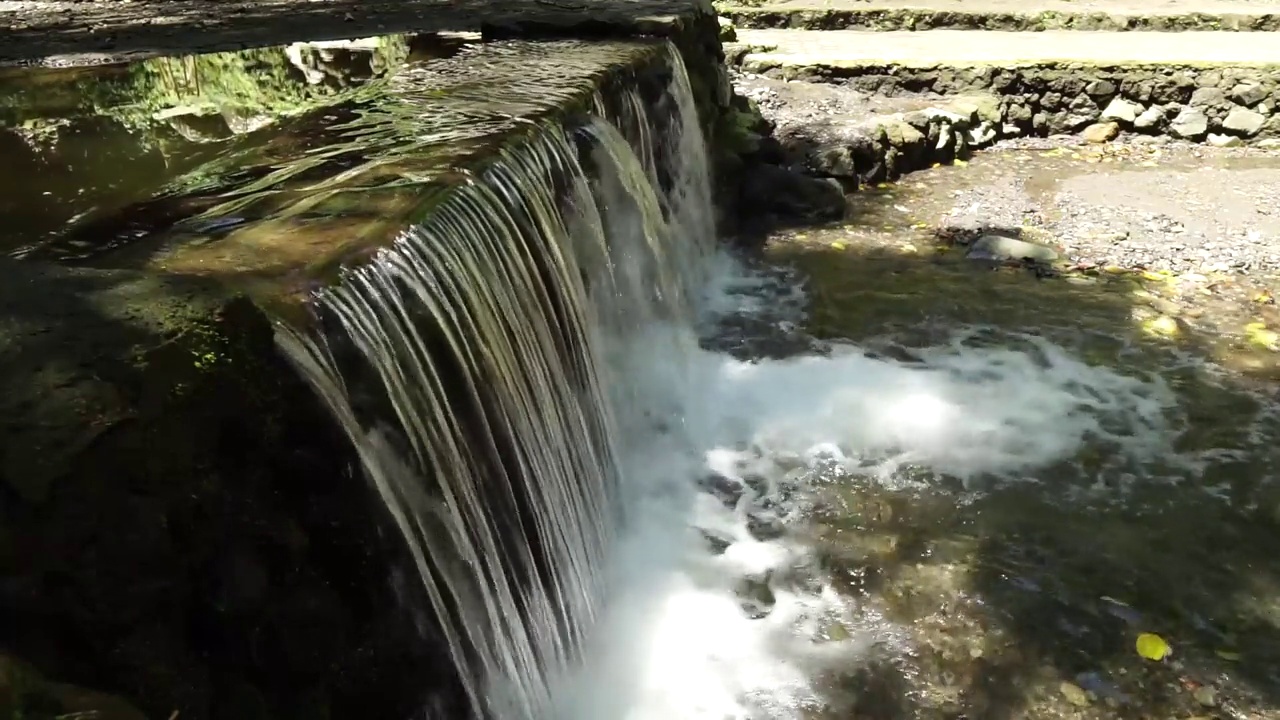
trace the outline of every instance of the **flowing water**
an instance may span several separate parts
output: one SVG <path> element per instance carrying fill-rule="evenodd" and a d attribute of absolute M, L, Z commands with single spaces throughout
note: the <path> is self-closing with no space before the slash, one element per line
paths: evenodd
<path fill-rule="evenodd" d="M 1156 712 L 1164 717 L 1224 701 L 1167 689 L 1217 687 L 1238 704 L 1273 689 L 1274 606 L 1267 490 L 1277 418 L 1263 389 L 1233 387 L 1220 370 L 1172 347 L 1154 352 L 1086 328 L 963 325 L 910 317 L 876 338 L 825 343 L 803 336 L 805 297 L 791 276 L 752 268 L 715 251 L 704 148 L 684 70 L 672 54 L 672 80 L 661 96 L 598 97 L 592 113 L 567 124 L 543 123 L 386 250 L 312 297 L 317 326 L 307 334 L 283 328 L 279 340 L 340 419 L 410 550 L 477 717 L 523 720 L 1007 717 Z M 1149 663 L 1130 649 L 1138 631 L 1164 631 L 1178 648 L 1174 663 Z M 1223 670 L 1243 653 L 1254 672 Z M 1169 569 L 1174 561 L 1191 563 L 1190 578 Z M 867 271 L 846 281 L 877 283 Z"/>

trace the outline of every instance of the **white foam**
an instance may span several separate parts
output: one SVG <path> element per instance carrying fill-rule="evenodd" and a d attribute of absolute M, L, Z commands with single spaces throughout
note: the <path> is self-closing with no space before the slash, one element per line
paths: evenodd
<path fill-rule="evenodd" d="M 775 604 L 765 618 L 750 619 L 733 589 L 745 578 L 763 578 L 805 561 L 809 550 L 787 537 L 760 542 L 747 530 L 747 500 L 732 507 L 695 487 L 693 480 L 711 470 L 733 481 L 754 474 L 775 485 L 784 479 L 784 465 L 797 463 L 864 472 L 871 466 L 887 481 L 901 464 L 920 465 L 964 479 L 986 476 L 1023 479 L 1039 467 L 1071 457 L 1087 441 L 1106 441 L 1118 454 L 1147 459 L 1168 452 L 1175 430 L 1169 418 L 1172 396 L 1159 382 L 1088 365 L 1053 344 L 1035 337 L 1010 338 L 1021 350 L 973 342 L 980 334 L 960 334 L 944 345 L 919 351 L 919 363 L 869 358 L 854 345 L 836 347 L 830 356 L 750 363 L 691 349 L 687 339 L 661 338 L 662 331 L 616 349 L 619 372 L 612 380 L 625 416 L 643 416 L 625 447 L 630 512 L 610 578 L 615 595 L 591 644 L 584 667 L 560 684 L 558 720 L 736 720 L 801 717 L 800 709 L 825 703 L 816 679 L 830 668 L 852 668 L 872 643 L 898 640 L 903 634 L 881 619 L 864 617 L 829 588 L 774 587 Z M 740 292 L 757 281 L 738 270 L 719 276 L 710 307 L 718 313 L 768 305 Z M 846 642 L 819 642 L 824 628 L 836 621 L 855 631 Z M 709 549 L 702 530 L 730 544 L 718 556 Z"/>

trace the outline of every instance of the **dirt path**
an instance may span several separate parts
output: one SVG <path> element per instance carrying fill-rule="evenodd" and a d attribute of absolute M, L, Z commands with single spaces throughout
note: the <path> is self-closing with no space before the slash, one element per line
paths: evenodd
<path fill-rule="evenodd" d="M 1184 65 L 1219 63 L 1258 65 L 1280 63 L 1280 45 L 1270 33 L 1199 32 L 1190 43 L 1184 34 L 1153 32 L 1117 34 L 1108 32 L 1055 31 L 1037 32 L 969 31 L 891 32 L 776 30 L 740 30 L 739 39 L 749 46 L 770 48 L 763 56 L 782 64 L 838 66 L 896 64 L 917 67 L 988 64 L 1007 65 L 1027 63 L 1074 62 L 1093 65 L 1158 63 Z"/>
<path fill-rule="evenodd" d="M 952 12 L 981 13 L 1021 13 L 1036 14 L 1044 12 L 1076 13 L 1089 12 L 1101 12 L 1130 15 L 1135 14 L 1243 13 L 1272 11 L 1280 6 L 1280 0 L 782 0 L 762 5 L 771 8 L 802 9 L 851 10 L 891 8 L 905 8 Z"/>

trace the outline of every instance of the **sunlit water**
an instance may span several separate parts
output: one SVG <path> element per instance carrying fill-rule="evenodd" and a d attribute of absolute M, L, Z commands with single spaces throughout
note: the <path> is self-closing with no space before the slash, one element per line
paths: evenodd
<path fill-rule="evenodd" d="M 777 360 L 743 361 L 709 350 L 678 358 L 645 349 L 671 346 L 648 338 L 628 345 L 628 371 L 618 376 L 634 394 L 669 398 L 679 406 L 647 427 L 630 428 L 625 463 L 633 517 L 611 562 L 613 596 L 582 670 L 567 680 L 557 718 L 800 718 L 815 710 L 836 710 L 842 700 L 831 693 L 827 676 L 851 673 L 873 651 L 911 655 L 911 632 L 834 587 L 807 540 L 807 501 L 831 485 L 946 491 L 962 504 L 1008 484 L 1038 484 L 1086 448 L 1104 448 L 1117 465 L 1131 470 L 1161 461 L 1193 472 L 1194 460 L 1177 460 L 1173 445 L 1183 429 L 1175 392 L 1156 375 L 1131 374 L 1087 364 L 1069 351 L 1033 335 L 958 328 L 953 337 L 907 361 L 872 359 L 856 344 L 836 344 L 828 353 Z M 762 312 L 759 296 L 714 291 L 708 313 Z M 761 280 L 739 265 L 721 261 L 717 287 L 741 289 Z M 772 585 L 772 605 L 762 618 L 741 589 L 751 581 Z M 1051 489 L 1050 496 L 1121 494 L 1089 480 Z M 713 491 L 699 491 L 698 480 L 714 476 Z M 1154 475 L 1129 481 L 1167 482 Z M 833 641 L 832 625 L 844 628 Z"/>
<path fill-rule="evenodd" d="M 677 59 L 669 86 L 646 100 L 637 90 L 595 99 L 594 115 L 573 126 L 543 125 L 391 248 L 316 295 L 324 336 L 283 335 L 282 342 L 340 419 L 410 550 L 477 717 L 501 720 L 775 720 L 981 713 L 993 700 L 964 698 L 1003 665 L 1012 677 L 1029 668 L 1097 687 L 1143 622 L 1171 624 L 1194 615 L 1226 645 L 1227 611 L 1197 614 L 1200 590 L 1175 589 L 1164 559 L 1133 569 L 1116 561 L 1119 550 L 1138 555 L 1149 536 L 1169 556 L 1210 570 L 1218 558 L 1185 540 L 1275 546 L 1251 524 L 1237 535 L 1215 536 L 1196 523 L 1200 511 L 1215 530 L 1231 502 L 1265 504 L 1259 483 L 1221 472 L 1221 462 L 1246 460 L 1268 443 L 1263 410 L 1242 421 L 1245 445 L 1187 439 L 1222 416 L 1197 417 L 1185 403 L 1185 374 L 1093 360 L 1031 328 L 938 327 L 897 360 L 848 342 L 825 345 L 803 337 L 804 296 L 787 278 L 713 252 L 709 180 L 689 84 Z M 888 660 L 901 682 L 869 708 L 860 670 Z M 1187 359 L 1199 389 L 1217 392 L 1199 376 L 1211 370 Z M 1129 608 L 1114 625 L 1095 619 L 1116 606 Z M 1173 508 L 1170 521 L 1143 517 Z M 968 646 L 939 638 L 967 634 Z"/>

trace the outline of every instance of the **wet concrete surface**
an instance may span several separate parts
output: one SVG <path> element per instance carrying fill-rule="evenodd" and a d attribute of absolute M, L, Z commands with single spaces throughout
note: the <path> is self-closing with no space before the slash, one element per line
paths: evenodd
<path fill-rule="evenodd" d="M 0 44 L 0 64 L 86 65 L 159 54 L 220 51 L 303 41 L 330 40 L 408 32 L 484 31 L 495 36 L 632 36 L 642 32 L 668 34 L 674 22 L 711 13 L 710 3 L 699 0 L 619 0 L 589 5 L 573 0 L 381 0 L 366 2 L 355 0 L 224 0 L 213 5 L 203 0 L 26 0 L 0 3 L 0 29 L 6 29 L 4 44 Z"/>

